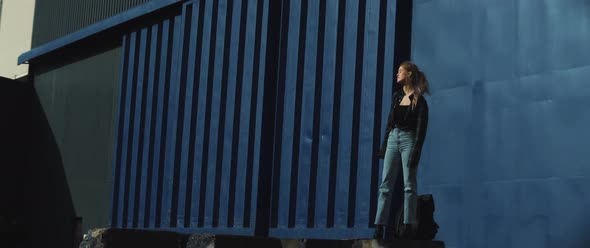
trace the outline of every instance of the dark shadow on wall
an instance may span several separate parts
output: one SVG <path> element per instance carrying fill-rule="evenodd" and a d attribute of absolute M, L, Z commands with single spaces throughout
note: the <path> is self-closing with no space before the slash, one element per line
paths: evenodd
<path fill-rule="evenodd" d="M 30 83 L 4 79 L 0 79 L 0 135 L 2 143 L 0 162 L 2 169 L 0 176 L 0 195 L 2 195 L 2 204 L 0 204 L 0 247 L 74 247 L 75 219 L 76 215 L 73 205 L 59 149 L 50 126 L 39 101 Z"/>
<path fill-rule="evenodd" d="M 101 64 L 95 61 L 85 62 L 88 58 L 92 58 L 119 47 L 121 42 L 120 34 L 131 24 L 126 24 L 111 31 L 95 35 L 88 39 L 68 46 L 64 49 L 38 57 L 29 66 L 29 73 L 36 76 L 45 75 L 46 81 L 39 77 L 30 77 L 28 107 L 18 111 L 24 112 L 30 124 L 26 129 L 26 152 L 24 166 L 22 170 L 24 175 L 21 185 L 23 194 L 22 202 L 28 237 L 27 247 L 77 247 L 81 239 L 84 224 L 79 216 L 84 215 L 87 227 L 93 227 L 92 222 L 98 218 L 93 211 L 101 207 L 90 208 L 85 204 L 74 205 L 97 197 L 91 194 L 80 195 L 81 187 L 80 168 L 93 167 L 92 163 L 80 164 L 80 157 L 97 152 L 88 149 L 102 144 L 94 140 L 87 140 L 80 144 L 80 139 L 70 138 L 89 129 L 76 126 L 78 122 L 67 122 L 73 118 L 84 118 L 98 114 L 94 112 L 79 116 L 81 107 L 70 107 L 76 104 L 83 106 L 89 103 L 96 103 L 98 96 L 80 101 L 82 94 L 90 94 L 88 89 L 81 93 L 76 91 L 80 89 L 72 86 L 79 82 L 84 82 L 85 71 L 72 72 L 71 68 L 62 69 L 73 64 L 78 64 L 77 68 L 83 68 L 89 70 L 100 70 L 111 65 Z M 90 68 L 78 65 L 82 63 L 86 66 L 93 63 L 102 68 Z M 86 183 L 89 187 L 99 188 L 94 181 Z M 64 91 L 66 97 L 77 94 L 74 98 L 64 98 Z M 0 248 L 6 247 L 0 241 Z M 47 86 L 54 81 L 55 85 Z M 95 78 L 88 81 L 96 82 Z M 69 105 L 67 109 L 62 108 Z"/>
<path fill-rule="evenodd" d="M 48 120 L 36 93 L 32 90 L 30 141 L 28 148 L 28 162 L 25 171 L 25 195 L 26 213 L 29 220 L 31 237 L 30 242 L 33 247 L 75 247 L 74 240 L 75 224 L 76 215 L 59 148 Z"/>

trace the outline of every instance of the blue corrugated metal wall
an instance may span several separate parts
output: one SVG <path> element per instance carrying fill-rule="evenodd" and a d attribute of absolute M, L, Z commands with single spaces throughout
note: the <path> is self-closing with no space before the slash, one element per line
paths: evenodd
<path fill-rule="evenodd" d="M 590 123 L 590 86 L 588 82 L 590 75 L 590 2 L 585 0 L 571 1 L 544 0 L 492 1 L 450 0 L 434 1 L 414 0 L 412 56 L 431 79 L 434 94 L 428 99 L 431 107 L 429 133 L 424 149 L 419 176 L 423 191 L 434 192 L 437 209 L 436 218 L 441 226 L 439 236 L 450 247 L 588 247 L 588 231 L 590 216 L 590 172 L 587 153 L 590 146 L 590 132 L 586 131 Z"/>
<path fill-rule="evenodd" d="M 172 229 L 188 232 L 193 231 L 250 235 L 254 233 L 257 202 L 262 110 L 262 93 L 264 86 L 266 20 L 268 13 L 268 1 L 211 1 L 186 2 L 183 13 L 128 34 L 124 39 L 124 54 L 114 178 L 114 197 L 112 223 L 114 227 Z"/>
<path fill-rule="evenodd" d="M 392 90 L 395 19 L 395 2 L 385 0 L 361 1 L 282 1 L 281 15 L 275 20 L 267 20 L 269 14 L 268 1 L 225 1 L 189 1 L 177 16 L 140 29 L 125 36 L 120 104 L 114 176 L 115 180 L 112 225 L 116 227 L 210 231 L 216 233 L 251 234 L 256 226 L 268 229 L 270 237 L 294 237 L 351 238 L 370 236 L 376 201 L 380 167 L 375 155 L 381 138 Z M 265 55 L 267 26 L 274 21 L 280 22 L 280 39 L 276 39 L 279 56 L 268 63 L 277 63 L 276 72 L 265 73 Z M 263 92 L 271 92 L 275 99 L 267 102 L 277 112 L 270 115 L 270 143 L 274 153 L 261 153 Z M 257 199 L 260 165 L 272 170 L 272 193 Z M 260 200 L 270 203 L 269 223 L 255 223 L 255 212 Z M 265 81 L 265 77 L 274 73 L 279 77 L 275 81 Z M 268 164 L 262 164 L 261 157 L 270 158 Z"/>
<path fill-rule="evenodd" d="M 392 89 L 394 33 L 395 29 L 395 1 L 315 1 L 303 0 L 299 1 L 283 1 L 283 15 L 281 34 L 281 51 L 276 124 L 272 206 L 270 236 L 286 238 L 342 238 L 369 237 L 372 231 L 371 226 L 373 222 L 379 176 L 379 162 L 374 155 L 380 143 L 384 121 L 389 109 L 382 106 L 389 106 Z"/>

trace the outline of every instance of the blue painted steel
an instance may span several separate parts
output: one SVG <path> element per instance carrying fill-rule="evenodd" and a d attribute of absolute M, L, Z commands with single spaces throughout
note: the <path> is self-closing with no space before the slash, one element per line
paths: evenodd
<path fill-rule="evenodd" d="M 130 203 L 129 209 L 133 213 L 129 219 L 128 226 L 132 226 L 136 225 L 138 212 L 135 208 L 136 204 L 139 200 L 139 195 L 140 188 L 137 182 L 141 182 L 141 164 L 139 164 L 139 150 L 143 144 L 139 140 L 141 129 L 141 125 L 145 123 L 142 120 L 134 121 L 133 129 L 133 144 L 141 144 L 138 146 L 133 146 L 130 168 L 131 175 L 130 186 L 130 195 L 136 196 Z M 140 53 L 136 67 L 133 69 L 138 74 L 135 76 L 136 84 L 136 88 L 131 90 L 136 94 L 135 101 L 134 117 L 137 118 L 142 118 L 143 92 L 144 84 L 147 86 L 144 81 L 144 75 L 146 60 L 145 53 Z M 139 51 L 146 51 L 147 29 L 143 28 L 139 33 Z"/>
<path fill-rule="evenodd" d="M 321 111 L 320 118 L 320 129 L 319 134 L 320 136 L 318 148 L 318 159 L 317 166 L 319 175 L 329 175 L 330 171 L 330 151 L 332 136 L 332 106 L 334 95 L 334 83 L 335 69 L 337 32 L 338 22 L 338 11 L 326 11 L 325 23 L 324 27 L 325 33 L 323 49 L 324 49 L 324 60 L 319 62 L 322 66 L 322 70 L 315 73 L 322 73 L 322 78 L 318 79 L 322 82 L 321 92 L 325 92 L 322 96 L 320 104 Z M 329 199 L 329 180 L 317 181 L 316 188 L 316 205 L 314 211 L 317 215 L 314 227 L 323 227 L 327 226 L 327 219 L 328 203 L 325 199 Z M 338 1 L 327 1 L 325 9 L 330 10 L 338 10 Z M 318 44 L 318 49 L 322 49 L 321 44 Z M 318 32 L 318 38 L 322 37 Z M 317 28 L 322 28 L 319 24 Z"/>
<path fill-rule="evenodd" d="M 287 39 L 286 67 L 292 70 L 285 70 L 284 94 L 282 96 L 284 99 L 284 105 L 278 107 L 278 111 L 282 111 L 284 119 L 293 119 L 294 115 L 296 86 L 296 73 L 297 61 L 297 57 L 299 54 L 297 50 L 297 43 L 299 35 L 299 15 L 300 1 L 288 1 L 287 4 L 291 3 L 289 14 L 289 31 Z M 281 189 L 290 188 L 292 178 L 291 176 L 293 172 L 291 170 L 293 139 L 294 121 L 289 122 L 283 122 L 283 126 L 278 128 L 283 130 L 283 134 L 280 155 L 280 181 L 280 185 L 274 185 Z M 294 204 L 290 199 L 290 191 L 278 195 L 279 204 L 277 207 L 278 222 L 277 227 L 284 228 L 288 228 L 290 205 Z"/>
<path fill-rule="evenodd" d="M 384 124 L 391 98 L 393 67 L 393 49 L 395 25 L 395 1 L 347 1 L 329 0 L 325 1 L 284 1 L 283 12 L 287 19 L 283 24 L 286 53 L 281 59 L 284 65 L 281 69 L 285 81 L 280 81 L 278 106 L 280 145 L 274 156 L 279 156 L 275 169 L 280 171 L 273 187 L 278 187 L 272 197 L 277 197 L 272 215 L 269 236 L 283 238 L 367 238 L 371 236 L 373 218 L 371 201 L 377 193 L 376 185 L 379 179 L 379 161 L 375 159 L 375 144 L 380 144 Z M 380 132 L 374 133 L 376 127 Z"/>
<path fill-rule="evenodd" d="M 183 44 L 183 51 L 188 51 L 188 54 L 194 54 L 195 50 L 194 47 L 188 48 L 188 44 L 193 44 L 196 40 L 196 33 L 194 29 L 191 29 L 195 21 L 195 17 L 192 12 L 194 7 L 198 9 L 199 5 L 199 1 L 193 5 L 185 5 L 183 11 Z M 179 111 L 184 111 L 184 119 L 182 122 L 182 137 L 181 150 L 180 171 L 188 171 L 189 162 L 188 164 L 190 145 L 189 146 L 190 138 L 187 134 L 190 133 L 190 128 L 192 109 L 192 104 L 185 104 L 184 109 Z M 184 226 L 184 222 L 191 223 L 185 218 L 186 210 L 181 206 L 186 206 L 186 204 L 190 204 L 190 198 L 187 202 L 187 188 L 192 187 L 192 182 L 188 182 L 187 173 L 180 173 L 180 180 L 178 200 L 178 204 L 177 225 Z M 181 81 L 186 81 L 185 90 L 186 88 L 185 95 L 186 102 L 192 103 L 193 98 L 192 94 L 194 86 L 194 70 L 187 70 L 187 68 L 194 68 L 195 61 L 194 57 L 188 58 L 185 53 L 182 58 Z"/>
<path fill-rule="evenodd" d="M 225 12 L 223 1 L 214 1 L 213 8 L 214 13 L 212 28 L 216 31 L 212 33 L 211 38 L 210 50 L 214 55 L 209 57 L 209 63 L 208 85 L 210 85 L 208 96 L 208 109 L 206 118 L 209 122 L 209 126 L 207 134 L 209 138 L 207 149 L 209 153 L 207 161 L 202 161 L 210 168 L 208 171 L 208 178 L 215 178 L 215 184 L 208 184 L 206 195 L 206 201 L 205 214 L 205 227 L 213 227 L 214 216 L 213 204 L 215 197 L 218 193 L 216 187 L 219 166 L 217 164 L 218 159 L 217 154 L 220 110 L 220 99 L 221 89 L 220 68 L 224 58 L 223 53 L 223 48 Z"/>
<path fill-rule="evenodd" d="M 261 157 L 267 155 L 262 153 L 262 138 L 263 134 L 262 124 L 263 114 L 263 101 L 266 84 L 266 67 L 267 63 L 266 58 L 271 57 L 267 55 L 267 40 L 273 42 L 268 33 L 269 29 L 264 23 L 270 22 L 269 11 L 276 11 L 270 8 L 270 1 L 264 1 L 263 4 L 257 4 L 256 8 L 256 12 L 262 12 L 262 15 L 256 15 L 256 39 L 253 45 L 255 48 L 252 61 L 260 60 L 258 72 L 254 70 L 252 78 L 253 82 L 252 92 L 253 96 L 250 97 L 251 103 L 249 121 L 249 129 L 255 131 L 254 135 L 248 135 L 248 148 L 254 151 L 248 157 L 246 161 L 249 166 L 246 172 L 246 178 L 250 178 L 248 185 L 253 185 L 250 187 L 255 188 L 254 185 L 262 185 L 264 188 L 264 182 L 258 175 L 265 175 L 261 173 L 254 173 L 261 171 L 263 166 Z M 247 201 L 251 203 L 250 212 L 244 211 L 245 215 L 256 216 L 263 204 L 255 199 L 267 198 L 270 202 L 270 195 L 265 195 L 261 189 L 257 191 L 252 191 L 251 198 Z M 269 223 L 257 223 L 251 220 L 247 222 L 250 226 L 259 225 L 266 229 Z M 253 156 L 253 154 L 260 154 L 260 156 Z M 272 60 L 273 64 L 277 60 Z M 261 180 L 263 183 L 258 183 Z M 271 182 L 271 180 L 266 181 Z M 265 214 L 270 215 L 270 213 Z"/>
<path fill-rule="evenodd" d="M 153 107 L 155 102 L 156 84 L 156 68 L 157 64 L 156 59 L 157 38 L 159 27 L 155 25 L 152 25 L 148 33 L 149 39 L 149 62 L 147 69 L 148 78 L 147 81 L 147 93 L 144 110 L 145 112 L 144 141 L 142 156 L 142 183 L 141 187 L 142 191 L 140 202 L 140 206 L 138 226 L 149 227 L 151 204 L 150 200 L 153 196 L 152 191 L 155 187 L 153 187 L 153 183 L 154 168 L 155 168 L 152 155 L 153 151 L 154 135 L 152 127 L 155 123 L 155 112 Z"/>
<path fill-rule="evenodd" d="M 270 63 L 280 63 L 278 82 L 265 81 L 266 71 L 267 26 L 269 21 L 269 1 L 210 0 L 186 2 L 177 15 L 132 31 L 125 36 L 122 85 L 125 93 L 120 98 L 122 117 L 119 121 L 115 180 L 118 184 L 114 194 L 112 227 L 151 228 L 189 232 L 253 235 L 256 227 L 269 226 L 269 236 L 284 238 L 366 238 L 371 235 L 374 205 L 379 177 L 379 162 L 374 156 L 381 139 L 392 88 L 395 3 L 387 0 L 359 1 L 284 1 L 281 42 L 284 53 Z M 261 154 L 262 135 L 273 130 L 262 130 L 264 92 L 269 86 L 278 86 L 275 124 L 279 142 L 274 154 Z M 262 169 L 275 170 L 277 177 L 272 184 L 274 194 L 259 197 L 259 173 Z M 276 202 L 269 211 L 270 223 L 257 223 L 259 200 Z M 261 164 L 262 156 L 273 156 L 274 164 Z"/>
<path fill-rule="evenodd" d="M 436 194 L 436 218 L 441 227 L 438 237 L 453 247 L 587 247 L 588 216 L 590 216 L 590 172 L 587 155 L 590 144 L 590 133 L 587 128 L 590 123 L 590 88 L 587 83 L 590 73 L 590 21 L 588 1 L 492 1 L 445 0 L 441 1 L 414 1 L 412 56 L 430 78 L 434 94 L 428 98 L 430 105 L 430 123 L 419 174 L 420 190 Z"/>
<path fill-rule="evenodd" d="M 52 41 L 40 46 L 36 47 L 29 51 L 20 55 L 17 61 L 18 64 L 23 64 L 41 56 L 89 38 L 95 35 L 115 28 L 133 20 L 152 13 L 167 7 L 182 3 L 185 0 L 152 0 L 144 4 L 140 5 L 122 13 L 98 22 L 75 32 Z"/>
<path fill-rule="evenodd" d="M 353 132 L 358 132 L 358 130 L 352 130 L 353 114 L 353 105 L 356 100 L 354 96 L 355 73 L 359 73 L 355 70 L 357 38 L 359 6 L 359 1 L 344 1 L 339 4 L 345 4 L 344 36 L 343 41 L 344 45 L 342 65 L 342 71 L 337 73 L 342 73 L 342 78 L 340 82 L 334 82 L 340 85 L 340 92 L 335 93 L 340 95 L 341 100 L 340 104 L 336 106 L 339 110 L 339 120 L 334 120 L 338 123 L 338 138 L 337 149 L 332 151 L 337 157 L 337 167 L 336 171 L 330 173 L 336 173 L 336 185 L 335 194 L 334 227 L 344 227 L 348 224 L 349 212 L 348 200 L 351 195 L 349 188 L 351 174 L 350 171 L 352 161 L 350 155 L 355 148 L 352 147 L 352 140 Z M 349 210 L 354 212 L 354 209 Z"/>
<path fill-rule="evenodd" d="M 133 77 L 133 68 L 134 68 L 136 52 L 135 45 L 136 47 L 136 33 L 129 36 L 129 46 L 123 50 L 128 50 L 128 67 L 126 71 L 128 75 L 123 75 L 126 79 L 125 91 L 121 92 L 126 92 L 125 99 L 120 101 L 120 106 L 125 106 L 123 112 L 124 110 L 124 128 L 119 132 L 123 134 L 122 148 L 117 152 L 122 154 L 117 170 L 121 171 L 121 175 L 119 180 L 120 184 L 119 189 L 123 189 L 123 192 L 119 193 L 119 202 L 122 207 L 118 208 L 119 223 L 127 223 L 127 204 L 128 194 L 126 190 L 129 188 L 128 184 L 130 172 L 128 168 L 130 165 L 129 160 L 130 155 L 128 151 L 130 137 L 129 132 L 130 132 L 132 107 L 131 103 L 133 100 L 132 95 L 134 91 L 133 87 L 135 79 Z"/>
<path fill-rule="evenodd" d="M 181 13 L 130 32 L 123 39 L 124 56 L 120 103 L 114 175 L 116 184 L 113 194 L 112 227 L 147 228 L 185 232 L 209 232 L 223 234 L 253 235 L 256 224 L 257 194 L 261 136 L 262 104 L 264 85 L 265 42 L 269 3 L 265 1 L 190 1 L 184 4 Z"/>
<path fill-rule="evenodd" d="M 174 16 L 174 26 L 172 38 L 171 57 L 169 64 L 170 82 L 169 86 L 170 94 L 168 100 L 168 114 L 166 119 L 167 123 L 165 156 L 164 161 L 165 167 L 163 179 L 165 180 L 162 199 L 161 226 L 174 226 L 174 220 L 173 211 L 177 211 L 174 207 L 175 202 L 174 195 L 174 184 L 179 184 L 178 180 L 175 176 L 177 139 L 182 137 L 178 132 L 176 123 L 180 121 L 179 118 L 179 104 L 182 88 L 179 81 L 179 71 L 181 51 L 180 43 L 181 29 L 182 25 L 181 16 Z"/>
<path fill-rule="evenodd" d="M 228 113 L 236 112 L 239 107 L 239 114 L 235 115 L 229 115 L 226 121 L 226 137 L 237 137 L 238 141 L 237 143 L 239 148 L 237 155 L 230 159 L 224 158 L 224 166 L 232 167 L 232 159 L 238 161 L 233 168 L 233 173 L 240 175 L 246 175 L 246 164 L 239 161 L 247 161 L 248 152 L 246 148 L 248 147 L 248 137 L 250 133 L 250 127 L 245 123 L 241 123 L 242 116 L 247 119 L 250 112 L 249 109 L 252 108 L 246 100 L 242 103 L 228 104 Z M 229 75 L 232 75 L 228 82 L 228 95 L 232 96 L 231 101 L 237 101 L 237 86 L 242 80 L 237 78 L 238 70 L 243 71 L 245 66 L 248 66 L 252 63 L 243 63 L 243 67 L 239 70 L 237 60 L 230 60 Z M 245 203 L 246 182 L 245 177 L 238 177 L 234 183 L 235 195 L 235 209 L 244 209 Z M 234 22 L 232 29 L 232 40 L 240 40 L 240 24 L 246 20 L 246 17 L 240 17 L 243 19 L 239 22 Z M 238 227 L 243 225 L 244 215 L 244 211 L 236 211 L 234 214 L 234 225 Z M 231 58 L 238 58 L 239 42 L 234 42 L 231 47 L 230 54 Z M 250 3 L 243 1 L 235 1 L 235 9 L 234 11 L 241 11 L 242 4 Z M 245 88 L 244 98 L 248 100 L 250 92 L 249 88 Z M 231 142 L 227 142 L 224 150 L 232 150 Z M 234 16 L 239 16 L 238 13 L 234 12 Z M 225 206 L 221 211 L 225 210 Z M 254 51 L 249 49 L 247 51 Z"/>
<path fill-rule="evenodd" d="M 164 20 L 161 25 L 162 32 L 158 38 L 161 45 L 160 50 L 156 50 L 159 54 L 160 60 L 159 77 L 158 85 L 157 112 L 156 134 L 153 165 L 158 170 L 154 175 L 154 180 L 155 184 L 153 188 L 154 195 L 151 202 L 154 209 L 152 209 L 152 214 L 150 218 L 151 222 L 150 227 L 159 227 L 161 223 L 161 211 L 163 176 L 165 166 L 164 165 L 165 137 L 165 133 L 164 133 L 167 114 L 167 105 L 165 101 L 167 100 L 169 92 L 168 91 L 170 83 L 168 69 L 169 71 L 169 52 L 171 31 L 172 29 L 170 20 Z"/>

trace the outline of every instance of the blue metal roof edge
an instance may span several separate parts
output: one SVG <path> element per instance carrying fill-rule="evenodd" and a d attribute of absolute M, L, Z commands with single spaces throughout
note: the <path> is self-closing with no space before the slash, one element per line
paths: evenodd
<path fill-rule="evenodd" d="M 22 54 L 18 57 L 17 64 L 19 65 L 64 47 L 75 43 L 85 39 L 91 36 L 108 30 L 125 23 L 158 10 L 185 1 L 183 0 L 153 0 L 111 17 L 86 27 L 75 32 L 49 42 L 43 45 L 34 48 L 29 51 Z"/>

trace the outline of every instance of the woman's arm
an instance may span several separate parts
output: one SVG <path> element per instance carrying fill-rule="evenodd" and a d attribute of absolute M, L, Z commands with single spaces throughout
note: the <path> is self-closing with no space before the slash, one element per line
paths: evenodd
<path fill-rule="evenodd" d="M 389 135 L 389 134 L 391 131 L 391 124 L 393 120 L 393 102 L 396 100 L 393 100 L 391 105 L 390 108 L 390 113 L 389 113 L 385 127 L 385 132 L 381 147 L 377 155 L 379 158 L 383 159 L 385 155 L 385 153 L 387 146 L 387 142 Z"/>
<path fill-rule="evenodd" d="M 384 158 L 384 157 L 387 145 L 387 141 L 390 133 L 392 129 L 393 117 L 393 113 L 394 107 L 396 103 L 399 99 L 399 91 L 395 91 L 393 95 L 389 113 L 386 123 L 385 128 L 385 132 L 381 147 L 376 156 L 382 159 Z"/>
<path fill-rule="evenodd" d="M 428 116 L 429 114 L 428 105 L 425 99 L 422 96 L 418 104 L 416 111 L 417 111 L 417 116 L 415 134 L 415 143 L 414 148 L 410 156 L 409 165 L 413 167 L 417 166 L 418 162 L 420 158 L 422 148 L 426 135 L 428 124 Z"/>

